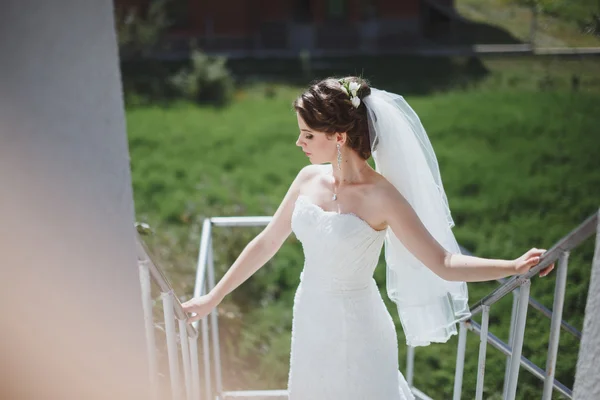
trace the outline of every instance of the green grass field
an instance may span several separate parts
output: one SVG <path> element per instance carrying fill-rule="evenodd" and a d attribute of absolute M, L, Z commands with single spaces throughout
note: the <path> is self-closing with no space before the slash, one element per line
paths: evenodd
<path fill-rule="evenodd" d="M 439 159 L 442 176 L 456 224 L 455 233 L 460 243 L 481 257 L 515 258 L 531 247 L 547 248 L 594 212 L 600 204 L 600 130 L 599 126 L 600 78 L 597 60 L 508 59 L 476 60 L 486 73 L 475 79 L 461 69 L 446 85 L 430 88 L 427 74 L 419 75 L 417 85 L 428 90 L 401 91 L 423 120 Z M 298 133 L 291 102 L 302 88 L 285 84 L 251 84 L 239 89 L 234 104 L 222 109 L 183 104 L 129 108 L 127 118 L 137 219 L 151 224 L 157 233 L 149 241 L 181 298 L 188 299 L 193 290 L 198 244 L 202 221 L 209 216 L 272 215 L 298 170 L 308 161 L 294 143 Z M 219 308 L 225 389 L 286 388 L 293 297 L 303 262 L 300 244 L 292 235 L 276 257 L 224 301 Z M 437 400 L 451 398 L 456 347 L 455 338 L 447 344 L 417 349 L 415 385 Z M 581 330 L 593 247 L 590 240 L 572 254 L 564 318 Z M 255 228 L 219 228 L 214 232 L 215 259 L 219 277 L 259 229 Z M 543 367 L 549 323 L 530 309 L 523 354 Z M 391 70 L 402 62 L 401 58 L 387 63 L 388 72 L 369 68 L 369 62 L 351 61 L 379 88 L 396 90 L 411 86 Z M 484 398 L 500 399 L 505 359 L 489 347 Z M 564 333 L 561 338 L 557 379 L 572 386 L 578 346 Z M 478 341 L 473 334 L 469 339 L 463 398 L 474 398 Z M 506 341 L 511 303 L 510 295 L 491 310 L 491 332 Z M 554 277 L 533 280 L 532 295 L 551 309 Z M 521 371 L 518 399 L 539 397 L 542 385 L 525 371 Z M 471 304 L 498 285 L 494 283 L 469 284 Z M 383 295 L 397 324 L 400 346 L 400 364 L 404 370 L 405 344 L 396 311 Z M 384 289 L 385 267 L 382 261 L 376 272 L 377 283 Z M 579 91 L 571 91 L 573 75 L 581 77 Z M 418 60 L 407 60 L 407 71 L 418 68 Z M 353 72 L 349 66 L 339 68 L 339 74 Z M 448 60 L 461 67 L 467 60 Z"/>

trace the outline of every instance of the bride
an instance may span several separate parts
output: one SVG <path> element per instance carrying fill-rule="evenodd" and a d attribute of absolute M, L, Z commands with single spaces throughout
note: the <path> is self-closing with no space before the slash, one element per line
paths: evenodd
<path fill-rule="evenodd" d="M 289 400 L 405 400 L 414 398 L 398 367 L 398 352 L 395 326 L 372 276 L 385 243 L 386 283 L 388 296 L 396 303 L 408 346 L 424 346 L 434 342 L 446 342 L 456 331 L 456 322 L 469 317 L 466 282 L 493 280 L 527 271 L 538 264 L 545 250 L 533 248 L 515 260 L 486 259 L 461 254 L 451 229 L 453 224 L 433 148 L 417 116 L 401 96 L 372 88 L 358 76 L 339 79 L 330 78 L 315 83 L 294 102 L 300 133 L 296 143 L 312 163 L 299 172 L 268 226 L 248 244 L 228 271 L 210 293 L 183 303 L 184 311 L 195 314 L 188 319 L 190 323 L 206 316 L 230 293 L 272 258 L 292 231 L 302 243 L 305 261 L 294 300 L 291 352 L 288 388 Z M 375 171 L 366 161 L 372 156 L 375 162 Z M 540 274 L 545 276 L 553 269 L 551 265 Z"/>

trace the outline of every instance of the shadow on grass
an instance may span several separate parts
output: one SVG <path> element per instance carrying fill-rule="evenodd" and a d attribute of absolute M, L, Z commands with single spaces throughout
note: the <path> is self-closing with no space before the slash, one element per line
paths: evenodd
<path fill-rule="evenodd" d="M 270 60 L 266 61 L 250 60 L 232 60 L 229 65 L 241 85 L 264 82 L 288 84 L 302 87 L 306 86 L 313 80 L 333 76 L 357 75 L 369 80 L 373 86 L 384 87 L 388 90 L 408 95 L 424 95 L 436 92 L 465 87 L 486 77 L 489 72 L 481 60 L 475 57 L 428 57 L 406 56 L 379 56 L 369 57 L 320 58 L 303 63 L 299 60 Z"/>
<path fill-rule="evenodd" d="M 489 72 L 478 57 L 429 57 L 407 56 L 375 56 L 370 57 L 319 58 L 308 61 L 299 59 L 250 59 L 228 60 L 227 67 L 234 76 L 238 88 L 248 87 L 258 83 L 278 84 L 305 87 L 313 80 L 334 76 L 358 75 L 368 80 L 374 86 L 405 95 L 425 95 L 436 92 L 465 88 L 485 78 Z M 170 78 L 185 62 L 164 62 L 153 60 L 144 60 L 135 62 L 121 63 L 125 96 L 128 106 L 152 104 L 167 107 L 179 99 L 178 94 L 169 83 Z"/>
<path fill-rule="evenodd" d="M 524 44 L 521 40 L 512 35 L 509 31 L 491 25 L 464 19 L 454 20 L 454 25 L 450 26 L 443 23 L 438 24 L 429 29 L 425 37 L 439 45 L 463 45 L 486 44 Z"/>

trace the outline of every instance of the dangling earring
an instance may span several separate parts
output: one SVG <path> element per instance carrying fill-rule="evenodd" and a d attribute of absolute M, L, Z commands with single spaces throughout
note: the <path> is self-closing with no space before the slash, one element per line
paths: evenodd
<path fill-rule="evenodd" d="M 337 147 L 337 157 L 338 169 L 341 170 L 341 166 L 342 156 L 340 148 L 340 144 L 338 142 Z"/>

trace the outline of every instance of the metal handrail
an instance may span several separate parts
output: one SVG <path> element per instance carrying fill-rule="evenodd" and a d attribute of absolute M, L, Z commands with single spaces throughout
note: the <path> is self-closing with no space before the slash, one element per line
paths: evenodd
<path fill-rule="evenodd" d="M 212 226 L 224 227 L 241 226 L 247 227 L 260 226 L 265 226 L 272 220 L 272 216 L 249 216 L 245 217 L 216 217 L 204 219 L 199 246 L 194 293 L 193 297 L 198 297 L 203 295 L 210 291 L 215 285 L 215 279 L 214 262 L 212 250 Z M 210 355 L 212 353 L 214 366 L 216 391 L 219 395 L 223 394 L 220 348 L 218 329 L 218 312 L 215 307 L 210 314 L 210 327 L 208 318 L 203 318 L 199 321 L 193 323 L 194 328 L 198 329 L 201 323 L 202 337 L 205 390 L 207 399 L 212 398 Z M 212 352 L 210 350 L 210 341 L 212 341 Z"/>
<path fill-rule="evenodd" d="M 491 333 L 488 332 L 488 343 L 508 357 L 512 357 L 512 350 L 510 346 Z M 535 376 L 541 380 L 544 380 L 544 370 L 543 370 L 527 358 L 521 355 L 520 362 L 521 365 Z M 558 392 L 570 398 L 572 395 L 572 391 L 558 380 L 554 379 L 553 385 Z M 466 328 L 471 331 L 477 334 L 481 335 L 481 326 L 474 321 L 470 320 L 465 322 Z"/>
<path fill-rule="evenodd" d="M 156 344 L 152 294 L 151 283 L 155 282 L 160 288 L 164 318 L 164 328 L 168 358 L 170 387 L 173 400 L 192 400 L 200 398 L 200 389 L 198 351 L 198 331 L 191 325 L 187 323 L 187 317 L 180 302 L 167 278 L 154 260 L 152 254 L 141 236 L 153 231 L 144 223 L 135 223 L 136 231 L 135 239 L 141 288 L 142 302 L 146 334 L 146 342 L 148 357 L 148 371 L 152 388 L 152 400 L 158 400 L 160 393 L 158 378 L 159 374 Z M 183 375 L 180 373 L 183 366 Z"/>
<path fill-rule="evenodd" d="M 476 400 L 483 399 L 483 383 L 485 371 L 486 345 L 490 344 L 508 357 L 506 369 L 503 398 L 511 400 L 515 398 L 519 368 L 522 366 L 544 382 L 543 399 L 550 399 L 553 390 L 556 390 L 568 398 L 572 398 L 572 391 L 554 378 L 559 337 L 561 327 L 581 341 L 582 333 L 562 320 L 567 275 L 568 259 L 571 251 L 589 237 L 600 232 L 599 211 L 589 217 L 581 224 L 560 240 L 542 256 L 539 264 L 524 274 L 507 279 L 496 289 L 475 304 L 471 309 L 471 318 L 461 322 L 460 327 L 455 376 L 454 399 L 460 399 L 461 393 L 467 328 L 480 336 L 480 343 L 477 379 Z M 530 304 L 551 319 L 547 357 L 545 371 L 521 355 L 527 315 L 527 308 Z M 513 293 L 513 310 L 511 316 L 511 326 L 507 345 L 488 331 L 490 306 L 494 304 L 508 293 Z M 553 307 L 551 311 L 530 297 L 531 278 L 555 261 L 558 261 Z M 482 312 L 482 325 L 473 322 L 472 316 Z"/>
<path fill-rule="evenodd" d="M 222 384 L 220 352 L 218 333 L 217 309 L 211 311 L 209 328 L 208 323 L 208 318 L 202 318 L 202 342 L 204 350 L 204 363 L 206 399 L 212 399 L 216 395 L 221 399 L 226 399 L 242 397 L 278 398 L 287 394 L 286 390 L 262 390 L 240 391 L 224 391 Z M 265 226 L 272 220 L 273 216 L 242 216 L 240 217 L 214 217 L 205 219 L 203 224 L 199 247 L 199 253 L 194 296 L 201 296 L 214 287 L 214 263 L 212 255 L 212 227 L 252 227 Z M 412 385 L 412 378 L 410 384 L 414 396 L 420 400 L 432 400 L 430 397 Z M 211 369 L 215 374 L 214 381 L 217 386 L 214 394 L 211 387 Z M 214 365 L 210 366 L 210 353 L 212 353 Z M 212 339 L 212 352 L 209 348 L 209 343 Z M 193 323 L 198 326 L 199 321 Z"/>
<path fill-rule="evenodd" d="M 540 258 L 540 263 L 526 273 L 512 277 L 504 284 L 496 289 L 476 303 L 471 308 L 471 315 L 474 316 L 482 311 L 484 305 L 490 306 L 534 276 L 538 274 L 540 271 L 556 261 L 563 252 L 567 252 L 576 247 L 595 232 L 596 226 L 598 223 L 598 212 L 589 217 L 580 225 L 560 240 Z"/>
<path fill-rule="evenodd" d="M 139 262 L 143 262 L 148 264 L 151 276 L 155 283 L 159 286 L 162 293 L 171 293 L 174 300 L 173 305 L 174 311 L 178 320 L 187 321 L 187 316 L 183 309 L 180 301 L 175 294 L 174 290 L 166 277 L 153 258 L 150 251 L 141 236 L 139 232 L 146 233 L 138 224 L 136 224 L 137 231 L 136 238 L 136 243 L 140 252 L 137 253 L 144 255 L 145 259 L 138 259 Z M 198 338 L 198 331 L 190 324 L 186 324 L 186 332 L 189 338 Z"/>
<path fill-rule="evenodd" d="M 529 299 L 529 304 L 535 309 L 541 312 L 545 316 L 551 320 L 553 316 L 553 312 L 533 298 L 531 296 Z M 564 331 L 569 333 L 581 342 L 582 337 L 582 333 L 577 329 L 565 321 L 561 319 L 560 326 Z"/>
<path fill-rule="evenodd" d="M 528 301 L 530 306 L 542 313 L 545 316 L 551 320 L 553 316 L 553 312 L 534 298 L 530 296 Z M 561 320 L 560 323 L 562 329 L 576 338 L 576 339 L 581 340 L 582 338 L 582 333 L 577 329 L 564 320 Z M 472 252 L 461 246 L 459 246 L 462 254 L 471 256 L 475 256 Z M 510 280 L 507 278 L 501 278 L 496 280 L 498 283 L 505 284 Z"/>
<path fill-rule="evenodd" d="M 459 355 L 462 350 L 462 358 L 464 363 L 464 348 L 466 344 L 466 331 L 469 330 L 485 337 L 480 344 L 480 354 L 477 395 L 480 399 L 483 391 L 483 378 L 485 359 L 485 344 L 489 343 L 511 359 L 510 365 L 507 365 L 507 378 L 510 387 L 505 389 L 509 398 L 514 398 L 518 373 L 518 366 L 522 366 L 535 376 L 547 382 L 543 391 L 547 392 L 547 386 L 570 398 L 572 394 L 571 390 L 554 378 L 553 366 L 547 366 L 545 371 L 521 355 L 527 306 L 530 305 L 552 320 L 550 347 L 554 346 L 558 339 L 557 333 L 561 328 L 580 340 L 582 335 L 577 329 L 562 320 L 562 305 L 556 310 L 557 300 L 555 296 L 555 310 L 550 310 L 529 296 L 530 279 L 559 258 L 565 261 L 562 269 L 563 281 L 566 277 L 566 259 L 570 250 L 577 246 L 594 233 L 598 220 L 598 214 L 594 214 L 579 226 L 559 241 L 542 256 L 539 264 L 524 274 L 499 281 L 501 285 L 471 307 L 471 318 L 479 313 L 484 312 L 484 329 L 471 319 L 461 322 L 459 336 Z M 199 296 L 214 287 L 214 264 L 212 252 L 212 227 L 217 226 L 266 226 L 273 217 L 214 217 L 204 220 L 200 245 L 194 296 Z M 213 395 L 210 385 L 211 369 L 215 372 L 216 393 L 223 398 L 234 397 L 238 392 L 224 392 L 222 387 L 221 366 L 218 332 L 217 311 L 213 310 L 210 320 L 212 329 L 209 330 L 208 318 L 202 319 L 204 354 L 206 390 L 208 399 Z M 508 345 L 488 331 L 489 315 L 490 306 L 509 293 L 515 294 L 516 289 L 520 293 L 514 299 L 511 325 L 516 328 L 510 335 Z M 407 377 L 415 394 L 424 399 L 429 398 L 412 386 L 414 349 L 409 348 Z M 457 356 L 456 378 L 454 398 L 460 398 L 460 388 L 462 380 L 462 367 Z M 264 397 L 280 396 L 282 391 L 260 391 Z M 214 358 L 213 369 L 210 365 L 209 336 L 212 336 L 212 354 Z M 555 359 L 556 348 L 549 349 L 549 360 Z M 248 391 L 244 395 L 258 395 L 258 391 Z M 471 253 L 463 251 L 466 255 Z"/>

